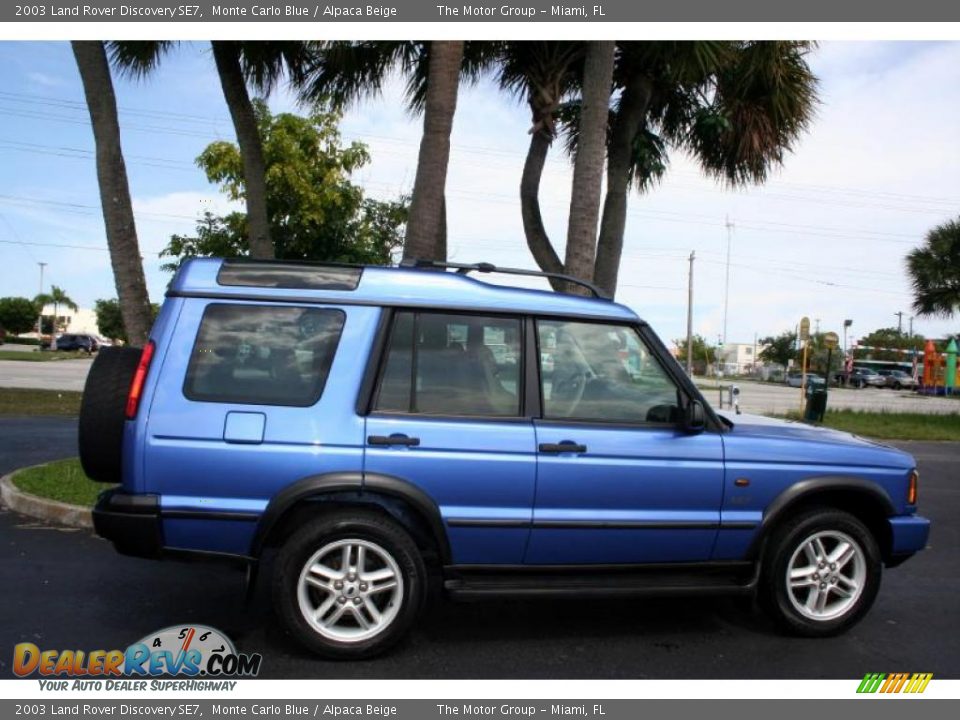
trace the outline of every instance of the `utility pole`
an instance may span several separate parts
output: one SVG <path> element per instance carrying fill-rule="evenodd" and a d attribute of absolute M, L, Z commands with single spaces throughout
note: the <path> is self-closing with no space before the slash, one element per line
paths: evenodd
<path fill-rule="evenodd" d="M 37 329 L 38 337 L 38 350 L 40 346 L 42 333 L 42 322 L 43 306 L 41 305 L 39 312 Z M 43 282 L 44 270 L 47 264 L 44 262 L 38 262 L 40 269 L 40 286 L 38 295 L 42 295 L 44 286 Z"/>
<path fill-rule="evenodd" d="M 912 339 L 913 335 L 913 324 L 914 316 L 910 316 L 909 321 L 909 335 Z"/>
<path fill-rule="evenodd" d="M 694 294 L 693 285 L 693 274 L 695 255 L 695 251 L 691 251 L 689 258 L 688 295 L 687 329 L 686 352 L 686 372 L 689 377 L 693 378 L 693 334 L 692 330 L 693 298 Z"/>
<path fill-rule="evenodd" d="M 729 219 L 728 215 L 725 220 L 725 225 L 727 232 L 726 272 L 725 287 L 724 312 L 723 329 L 723 346 L 727 344 L 728 315 L 729 297 L 730 271 L 730 266 L 733 224 Z"/>
<path fill-rule="evenodd" d="M 815 318 L 815 334 L 819 335 L 820 333 L 820 318 Z"/>
<path fill-rule="evenodd" d="M 894 313 L 898 318 L 898 334 L 902 334 L 902 317 L 904 313 L 903 311 L 899 311 L 895 313 Z"/>

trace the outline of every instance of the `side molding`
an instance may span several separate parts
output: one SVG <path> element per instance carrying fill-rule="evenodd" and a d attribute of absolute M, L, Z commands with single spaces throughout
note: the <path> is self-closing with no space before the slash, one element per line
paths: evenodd
<path fill-rule="evenodd" d="M 392 476 L 374 473 L 334 472 L 304 478 L 284 488 L 271 499 L 261 518 L 251 544 L 251 556 L 259 557 L 267 539 L 285 513 L 300 501 L 314 497 L 338 493 L 356 493 L 359 500 L 371 494 L 378 494 L 399 499 L 411 505 L 426 522 L 444 563 L 450 562 L 450 550 L 439 507 L 423 490 L 404 480 Z"/>

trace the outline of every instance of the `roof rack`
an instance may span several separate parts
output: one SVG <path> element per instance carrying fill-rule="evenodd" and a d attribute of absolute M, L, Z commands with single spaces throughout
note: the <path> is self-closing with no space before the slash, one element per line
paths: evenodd
<path fill-rule="evenodd" d="M 496 266 L 485 262 L 469 264 L 411 258 L 400 261 L 400 267 L 406 268 L 439 269 L 456 269 L 457 274 L 467 275 L 472 272 L 506 274 L 539 277 L 554 279 L 581 286 L 589 290 L 598 299 L 611 300 L 599 287 L 592 283 L 566 274 Z"/>

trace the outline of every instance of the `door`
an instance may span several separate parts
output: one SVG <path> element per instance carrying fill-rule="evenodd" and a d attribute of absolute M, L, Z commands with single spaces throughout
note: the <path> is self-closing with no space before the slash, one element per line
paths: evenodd
<path fill-rule="evenodd" d="M 365 472 L 390 475 L 420 487 L 437 503 L 446 528 L 455 564 L 520 564 L 529 535 L 536 468 L 534 428 L 525 412 L 523 393 L 522 322 L 516 317 L 405 311 L 395 314 L 366 426 Z"/>
<path fill-rule="evenodd" d="M 525 562 L 531 564 L 602 564 L 704 561 L 710 558 L 719 523 L 723 476 L 722 442 L 717 433 L 688 434 L 679 428 L 682 391 L 639 332 L 632 326 L 544 319 L 537 322 L 543 414 L 535 423 L 538 449 L 538 476 L 533 526 Z"/>

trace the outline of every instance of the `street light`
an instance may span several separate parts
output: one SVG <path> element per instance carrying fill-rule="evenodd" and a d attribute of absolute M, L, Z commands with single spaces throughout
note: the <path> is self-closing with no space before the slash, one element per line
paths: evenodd
<path fill-rule="evenodd" d="M 38 347 L 39 348 L 41 344 L 42 330 L 42 322 L 43 306 L 41 305 L 39 309 L 38 323 L 37 327 Z M 43 262 L 36 263 L 40 266 L 40 280 L 39 295 L 43 295 L 43 280 L 44 270 L 47 264 L 48 263 Z"/>

